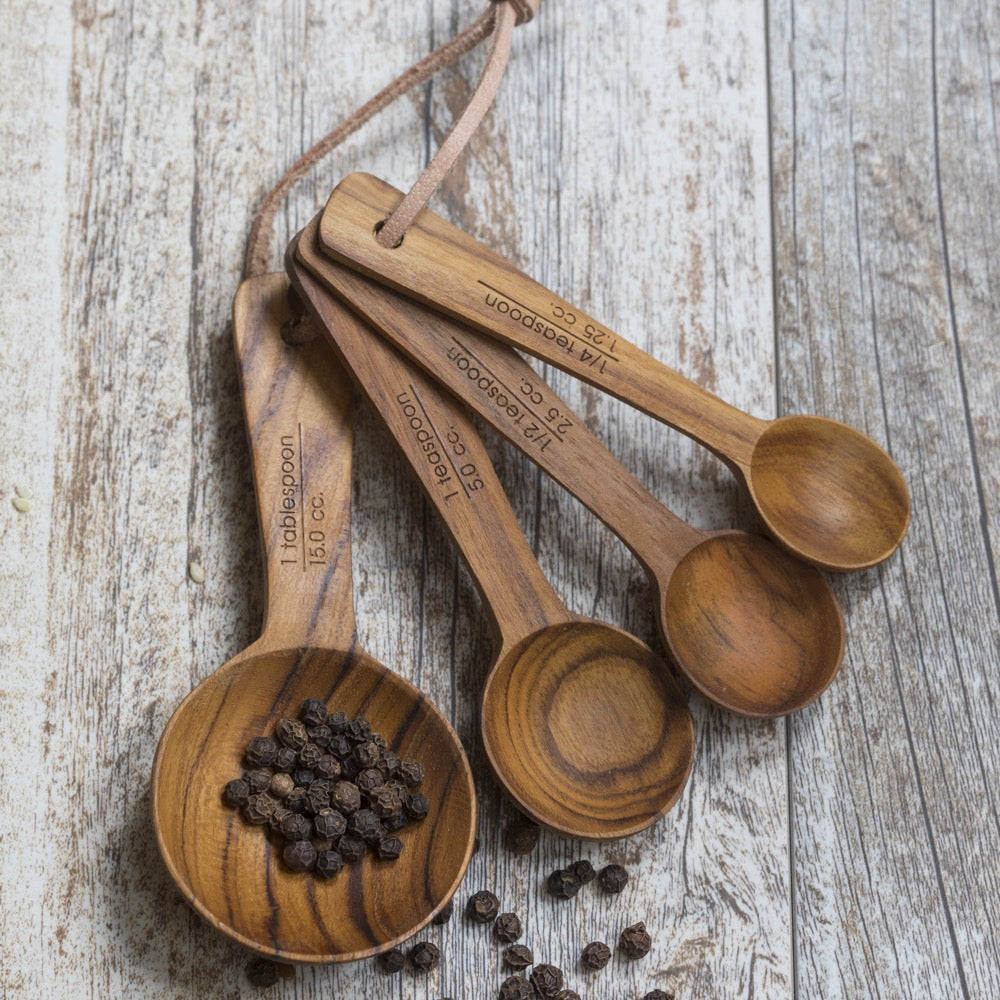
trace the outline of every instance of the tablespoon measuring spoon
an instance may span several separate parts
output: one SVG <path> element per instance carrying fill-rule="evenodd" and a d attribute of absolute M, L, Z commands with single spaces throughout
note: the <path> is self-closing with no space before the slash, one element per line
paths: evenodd
<path fill-rule="evenodd" d="M 684 787 L 693 759 L 693 726 L 683 695 L 665 663 L 638 639 L 621 630 L 568 612 L 545 578 L 515 518 L 471 419 L 457 402 L 371 330 L 296 261 L 294 240 L 285 259 L 294 285 L 397 442 L 452 535 L 484 599 L 497 642 L 497 652 L 484 687 L 480 719 L 484 747 L 495 774 L 519 808 L 536 821 L 565 835 L 592 840 L 625 837 L 650 825 L 674 803 Z"/>
<path fill-rule="evenodd" d="M 173 713 L 159 742 L 152 773 L 152 814 L 157 843 L 173 880 L 196 911 L 218 929 L 257 952 L 286 961 L 321 963 L 355 960 L 389 948 L 421 929 L 454 894 L 469 863 L 475 835 L 475 795 L 470 768 L 455 730 L 422 692 L 358 648 L 354 616 L 350 532 L 352 393 L 349 379 L 323 343 L 289 347 L 279 333 L 292 316 L 287 303 L 288 281 L 282 273 L 248 279 L 240 287 L 234 303 L 234 330 L 267 571 L 266 615 L 261 637 L 196 687 Z M 419 790 L 429 797 L 428 819 L 402 829 L 403 853 L 395 863 L 378 862 L 371 851 L 330 880 L 289 872 L 279 859 L 280 851 L 262 828 L 251 826 L 223 802 L 222 787 L 242 773 L 242 752 L 253 737 L 270 733 L 278 717 L 297 715 L 303 701 L 316 697 L 351 716 L 364 715 L 400 756 L 420 759 L 427 775 Z"/>
<path fill-rule="evenodd" d="M 831 570 L 855 570 L 878 564 L 895 550 L 906 532 L 910 515 L 910 496 L 899 468 L 877 444 L 854 428 L 824 417 L 801 415 L 766 421 L 744 413 L 659 362 L 534 281 L 468 235 L 427 209 L 420 214 L 396 248 L 382 248 L 373 233 L 403 197 L 395 188 L 367 174 L 351 174 L 333 191 L 322 217 L 319 240 L 322 250 L 373 278 L 579 377 L 691 436 L 719 456 L 745 484 L 768 532 L 784 547 L 803 560 Z"/>
<path fill-rule="evenodd" d="M 303 231 L 297 249 L 299 260 L 369 324 L 465 402 L 589 508 L 627 544 L 658 588 L 658 622 L 664 644 L 687 679 L 708 699 L 729 710 L 747 716 L 777 716 L 801 709 L 826 689 L 841 665 L 845 641 L 843 619 L 834 595 L 818 570 L 797 560 L 765 538 L 740 531 L 700 531 L 678 518 L 627 472 L 566 405 L 512 348 L 416 303 L 321 255 L 314 245 L 315 222 Z"/>

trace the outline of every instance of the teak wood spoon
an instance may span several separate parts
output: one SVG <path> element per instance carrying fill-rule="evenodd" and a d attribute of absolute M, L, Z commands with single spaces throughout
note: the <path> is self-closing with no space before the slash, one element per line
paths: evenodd
<path fill-rule="evenodd" d="M 740 411 L 648 355 L 522 273 L 493 252 L 434 213 L 424 210 L 396 248 L 382 248 L 373 234 L 402 198 L 398 190 L 370 175 L 352 173 L 335 188 L 322 215 L 319 240 L 322 250 L 382 283 L 566 370 L 691 436 L 720 457 L 745 484 L 767 530 L 782 546 L 806 561 L 831 570 L 854 570 L 872 566 L 887 558 L 901 542 L 909 523 L 910 500 L 904 479 L 894 462 L 875 442 L 855 429 L 825 417 L 798 415 L 766 421 Z"/>
<path fill-rule="evenodd" d="M 365 325 L 296 261 L 293 241 L 287 259 L 292 282 L 399 445 L 456 542 L 482 595 L 497 638 L 497 653 L 484 687 L 480 719 L 485 750 L 495 774 L 518 806 L 534 820 L 563 834 L 588 839 L 611 839 L 629 835 L 651 824 L 678 799 L 693 761 L 693 726 L 683 695 L 665 663 L 642 642 L 622 630 L 570 613 L 551 589 L 519 527 L 477 432 L 461 406 Z"/>
<path fill-rule="evenodd" d="M 279 330 L 293 317 L 287 304 L 288 280 L 282 273 L 245 280 L 234 302 L 234 328 L 267 570 L 267 611 L 261 637 L 196 687 L 173 713 L 159 742 L 152 773 L 152 815 L 158 846 L 173 879 L 191 906 L 212 925 L 258 953 L 294 962 L 323 963 L 354 960 L 389 948 L 419 930 L 454 895 L 469 862 L 475 833 L 475 793 L 470 768 L 457 735 L 439 710 L 420 691 L 358 648 L 354 618 L 350 534 L 352 391 L 347 376 L 322 342 L 296 347 L 283 343 Z M 294 716 L 307 698 L 319 698 L 350 716 L 364 715 L 400 756 L 420 759 L 427 774 L 420 788 L 430 801 L 429 817 L 402 830 L 403 853 L 395 863 L 378 862 L 371 852 L 328 881 L 287 871 L 264 829 L 251 826 L 222 801 L 223 785 L 241 774 L 243 751 L 253 737 L 270 733 L 279 716 Z"/>
<path fill-rule="evenodd" d="M 843 619 L 834 595 L 819 571 L 792 557 L 765 538 L 739 531 L 702 532 L 678 518 L 627 472 L 566 405 L 512 348 L 409 300 L 322 256 L 315 247 L 315 222 L 304 230 L 298 243 L 298 259 L 371 326 L 464 401 L 587 506 L 627 544 L 658 588 L 658 623 L 665 646 L 684 675 L 706 698 L 735 713 L 752 716 L 777 716 L 801 709 L 826 689 L 841 665 L 845 643 Z"/>

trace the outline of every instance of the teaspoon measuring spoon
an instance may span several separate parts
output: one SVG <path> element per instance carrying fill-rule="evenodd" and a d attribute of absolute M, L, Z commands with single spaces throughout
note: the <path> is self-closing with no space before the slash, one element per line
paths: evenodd
<path fill-rule="evenodd" d="M 651 824 L 675 802 L 684 787 L 693 759 L 693 724 L 682 694 L 665 663 L 638 639 L 617 628 L 570 613 L 545 578 L 521 530 L 470 418 L 459 404 L 371 330 L 297 262 L 295 240 L 285 258 L 294 285 L 397 442 L 445 522 L 483 596 L 497 640 L 497 653 L 484 688 L 480 720 L 484 746 L 494 772 L 520 809 L 536 821 L 566 835 L 592 840 L 625 837 Z"/>
<path fill-rule="evenodd" d="M 374 279 L 569 372 L 694 438 L 722 459 L 745 485 L 770 535 L 799 558 L 830 570 L 857 570 L 877 564 L 893 553 L 906 532 L 910 514 L 910 496 L 898 467 L 876 443 L 855 429 L 824 417 L 799 415 L 766 421 L 744 413 L 659 362 L 557 296 L 439 216 L 424 209 L 396 248 L 381 248 L 373 233 L 400 201 L 402 193 L 371 175 L 352 174 L 341 182 L 330 197 L 320 224 L 319 244 L 323 251 Z"/>
<path fill-rule="evenodd" d="M 354 616 L 350 534 L 352 395 L 349 379 L 323 343 L 291 347 L 281 340 L 281 326 L 293 317 L 287 303 L 288 281 L 281 273 L 246 280 L 234 301 L 234 329 L 267 571 L 265 626 L 259 639 L 212 674 L 184 699 L 167 724 L 155 755 L 151 789 L 153 822 L 158 845 L 171 876 L 190 905 L 213 926 L 258 953 L 293 962 L 325 963 L 355 960 L 390 948 L 423 927 L 457 890 L 471 856 L 475 832 L 475 793 L 469 765 L 453 727 L 420 691 L 358 648 Z M 395 863 L 378 862 L 371 852 L 328 881 L 287 871 L 264 828 L 250 826 L 221 798 L 224 784 L 241 775 L 243 751 L 253 737 L 270 733 L 278 717 L 297 715 L 304 700 L 318 698 L 349 716 L 364 715 L 400 756 L 420 759 L 427 775 L 419 790 L 431 801 L 427 819 L 402 830 L 403 853 Z"/>
<path fill-rule="evenodd" d="M 416 303 L 321 255 L 315 247 L 316 222 L 304 229 L 298 244 L 298 259 L 370 325 L 463 400 L 589 508 L 627 544 L 658 588 L 658 623 L 665 646 L 684 675 L 706 698 L 735 713 L 752 716 L 778 716 L 803 708 L 828 686 L 841 665 L 845 643 L 843 618 L 832 591 L 818 570 L 792 557 L 765 538 L 740 531 L 701 532 L 674 515 L 625 470 L 563 402 L 512 348 Z"/>

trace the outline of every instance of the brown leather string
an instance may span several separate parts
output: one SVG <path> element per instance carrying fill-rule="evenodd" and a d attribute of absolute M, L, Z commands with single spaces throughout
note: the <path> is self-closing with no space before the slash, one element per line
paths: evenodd
<path fill-rule="evenodd" d="M 287 171 L 265 198 L 252 223 L 245 261 L 245 276 L 251 277 L 265 273 L 272 227 L 277 213 L 292 186 L 320 160 L 382 109 L 441 69 L 453 63 L 492 33 L 493 43 L 489 59 L 468 107 L 407 197 L 390 219 L 399 216 L 389 235 L 398 232 L 391 245 L 398 245 L 405 230 L 424 206 L 471 137 L 493 99 L 509 55 L 511 27 L 530 19 L 540 0 L 491 0 L 491 4 L 468 28 L 412 66 L 318 142 Z M 399 214 L 405 203 L 409 217 Z M 386 232 L 388 221 L 378 235 Z"/>

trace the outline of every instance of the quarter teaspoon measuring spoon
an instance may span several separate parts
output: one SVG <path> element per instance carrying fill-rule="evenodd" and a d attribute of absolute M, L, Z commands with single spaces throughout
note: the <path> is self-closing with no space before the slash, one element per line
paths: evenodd
<path fill-rule="evenodd" d="M 783 546 L 802 559 L 831 570 L 857 570 L 877 564 L 893 553 L 906 532 L 910 514 L 910 496 L 898 467 L 876 443 L 855 429 L 824 417 L 801 415 L 765 421 L 740 411 L 648 355 L 533 280 L 468 235 L 428 210 L 421 212 L 398 247 L 385 249 L 373 238 L 376 229 L 403 197 L 396 189 L 368 174 L 351 174 L 333 191 L 322 217 L 319 242 L 324 252 L 373 278 L 589 382 L 691 436 L 719 456 L 744 483 L 769 533 Z"/>
<path fill-rule="evenodd" d="M 475 834 L 475 794 L 470 768 L 457 735 L 442 714 L 421 692 L 358 648 L 353 607 L 350 532 L 352 393 L 349 379 L 322 342 L 294 347 L 284 344 L 279 331 L 292 315 L 287 303 L 288 281 L 284 274 L 269 274 L 243 282 L 234 302 L 234 329 L 267 571 L 265 626 L 259 639 L 204 680 L 175 710 L 159 742 L 152 773 L 152 816 L 158 846 L 173 880 L 192 907 L 213 926 L 254 951 L 287 961 L 321 963 L 355 960 L 385 950 L 421 929 L 454 894 L 469 863 Z M 304 700 L 315 697 L 350 715 L 364 715 L 400 756 L 420 759 L 427 773 L 420 789 L 431 801 L 427 819 L 402 830 L 403 853 L 395 863 L 378 862 L 370 852 L 329 881 L 288 872 L 263 828 L 251 827 L 221 799 L 223 786 L 242 772 L 242 753 L 251 739 L 268 732 L 280 716 L 296 716 Z"/>
<path fill-rule="evenodd" d="M 707 698 L 730 711 L 753 716 L 777 716 L 801 709 L 827 688 L 841 664 L 844 647 L 844 621 L 832 591 L 817 570 L 792 557 L 763 537 L 738 531 L 702 532 L 676 517 L 623 468 L 562 401 L 513 349 L 416 303 L 321 255 L 315 247 L 316 222 L 304 229 L 296 250 L 300 261 L 373 327 L 475 410 L 594 512 L 630 547 L 659 589 L 659 625 L 665 646 L 688 680 Z"/>
<path fill-rule="evenodd" d="M 519 807 L 534 820 L 566 835 L 590 839 L 611 839 L 630 835 L 650 825 L 674 803 L 684 787 L 693 759 L 693 725 L 682 694 L 665 663 L 638 639 L 617 628 L 569 613 L 545 579 L 519 526 L 471 420 L 459 404 L 373 332 L 296 261 L 294 240 L 285 259 L 294 285 L 397 442 L 445 522 L 481 592 L 497 638 L 497 653 L 485 685 L 480 718 L 485 750 L 495 774 Z"/>

